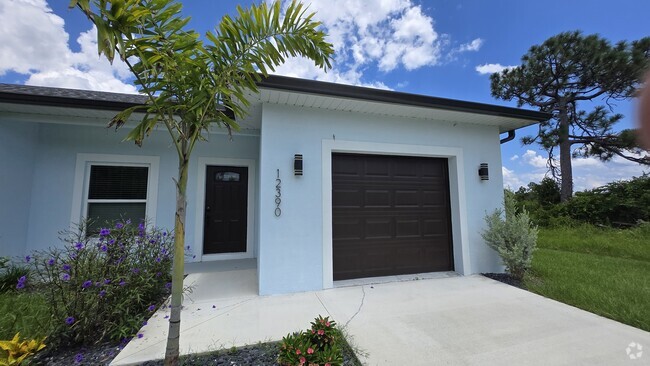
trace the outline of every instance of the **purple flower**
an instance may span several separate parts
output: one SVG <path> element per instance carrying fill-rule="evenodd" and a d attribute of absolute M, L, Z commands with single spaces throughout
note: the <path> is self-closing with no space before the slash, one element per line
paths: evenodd
<path fill-rule="evenodd" d="M 155 244 L 156 243 L 156 239 L 150 239 L 149 242 L 151 244 Z"/>
<path fill-rule="evenodd" d="M 158 263 L 162 262 L 161 261 L 161 258 L 159 257 L 158 257 L 154 260 Z"/>
<path fill-rule="evenodd" d="M 126 222 L 127 225 L 130 225 L 131 223 L 131 219 L 127 219 Z"/>
<path fill-rule="evenodd" d="M 164 319 L 168 319 L 169 317 L 169 315 L 165 315 L 164 318 Z"/>
<path fill-rule="evenodd" d="M 108 249 L 107 245 L 104 244 L 100 246 L 100 250 L 104 252 L 106 252 Z"/>
<path fill-rule="evenodd" d="M 84 289 L 89 287 L 92 286 L 93 282 L 91 280 L 87 280 L 82 284 L 82 288 L 84 288 Z"/>
<path fill-rule="evenodd" d="M 138 229 L 142 231 L 143 230 L 145 229 L 144 223 L 141 223 L 138 225 Z"/>
<path fill-rule="evenodd" d="M 47 263 L 49 266 L 53 266 L 55 264 L 55 260 L 54 258 L 50 258 L 47 262 Z"/>
<path fill-rule="evenodd" d="M 84 357 L 82 353 L 79 353 L 75 355 L 75 363 L 81 363 L 84 359 Z"/>
<path fill-rule="evenodd" d="M 103 298 L 106 294 L 106 291 L 105 290 L 101 290 L 98 295 Z"/>
<path fill-rule="evenodd" d="M 172 287 L 172 284 L 173 283 L 169 282 L 165 284 L 165 288 L 166 288 L 168 289 Z"/>
<path fill-rule="evenodd" d="M 71 268 L 72 267 L 68 264 L 64 264 L 62 267 L 62 270 L 65 271 L 69 271 Z"/>
<path fill-rule="evenodd" d="M 140 271 L 140 269 L 138 268 L 134 268 L 132 269 L 133 273 L 138 274 Z"/>
<path fill-rule="evenodd" d="M 28 255 L 26 256 L 25 257 L 25 262 L 30 262 L 31 258 L 32 257 Z"/>
<path fill-rule="evenodd" d="M 143 334 L 142 333 L 138 333 L 137 336 L 138 339 L 143 338 Z"/>
<path fill-rule="evenodd" d="M 16 288 L 19 289 L 23 289 L 25 287 L 26 277 L 27 276 L 23 276 L 21 277 L 20 277 L 17 283 Z"/>
<path fill-rule="evenodd" d="M 162 273 L 161 272 L 157 272 L 155 275 L 156 277 L 160 277 Z"/>
<path fill-rule="evenodd" d="M 68 281 L 70 280 L 70 275 L 67 273 L 63 273 L 62 278 L 62 280 L 67 282 Z"/>
<path fill-rule="evenodd" d="M 151 304 L 153 305 L 151 305 L 146 309 L 151 312 L 155 310 L 155 305 Z"/>
<path fill-rule="evenodd" d="M 164 231 L 162 235 L 165 236 L 167 236 L 168 235 L 166 231 Z"/>
<path fill-rule="evenodd" d="M 123 280 L 122 279 L 119 283 L 119 286 L 125 286 L 127 283 Z"/>
<path fill-rule="evenodd" d="M 149 322 L 145 321 L 142 323 L 142 326 L 146 326 L 148 323 Z"/>
<path fill-rule="evenodd" d="M 105 279 L 104 282 L 104 284 L 110 284 L 111 280 L 109 279 Z"/>
<path fill-rule="evenodd" d="M 82 242 L 79 242 L 75 243 L 74 247 L 78 250 L 82 250 L 84 248 L 84 244 Z"/>
<path fill-rule="evenodd" d="M 108 241 L 109 246 L 110 245 L 114 244 L 116 240 L 114 239 L 112 239 Z"/>
<path fill-rule="evenodd" d="M 115 224 L 115 228 L 118 229 L 122 229 L 124 226 L 124 224 L 120 222 L 119 222 Z"/>
<path fill-rule="evenodd" d="M 75 322 L 75 318 L 71 316 L 65 319 L 65 321 L 67 325 L 71 325 Z"/>
<path fill-rule="evenodd" d="M 102 228 L 100 231 L 99 235 L 102 236 L 106 236 L 110 234 L 110 229 L 106 228 Z"/>

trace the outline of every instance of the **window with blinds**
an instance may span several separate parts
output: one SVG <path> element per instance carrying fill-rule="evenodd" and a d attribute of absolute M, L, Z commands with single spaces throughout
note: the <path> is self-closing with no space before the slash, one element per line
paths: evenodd
<path fill-rule="evenodd" d="M 102 165 L 91 165 L 88 186 L 87 209 L 87 217 L 91 222 L 88 228 L 88 233 L 96 233 L 109 222 L 120 219 L 129 219 L 136 224 L 146 218 L 147 191 L 149 170 L 147 166 L 124 166 Z"/>

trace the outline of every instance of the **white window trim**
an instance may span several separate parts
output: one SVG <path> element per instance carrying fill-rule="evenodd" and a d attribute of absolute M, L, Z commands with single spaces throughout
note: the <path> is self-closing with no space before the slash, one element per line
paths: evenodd
<path fill-rule="evenodd" d="M 194 232 L 196 256 L 196 261 L 214 261 L 223 260 L 255 258 L 255 216 L 254 212 L 255 206 L 255 180 L 256 174 L 255 167 L 256 165 L 255 160 L 249 159 L 219 158 L 199 157 L 198 162 L 195 216 L 195 232 Z M 246 252 L 236 253 L 211 254 L 203 255 L 204 229 L 204 222 L 205 218 L 204 214 L 206 183 L 206 170 L 208 166 L 219 166 L 242 167 L 248 168 L 248 189 L 247 212 L 247 233 Z"/>
<path fill-rule="evenodd" d="M 76 161 L 71 218 L 70 217 L 71 228 L 87 215 L 89 181 L 91 165 L 145 166 L 148 167 L 147 200 L 124 200 L 130 202 L 143 201 L 147 204 L 145 213 L 148 220 L 149 225 L 156 226 L 156 220 L 160 156 L 121 155 L 103 154 L 94 154 L 78 153 Z M 102 200 L 92 200 L 90 201 L 97 202 Z M 116 202 L 116 200 L 107 200 L 111 202 Z"/>
<path fill-rule="evenodd" d="M 461 274 L 472 274 L 469 252 L 469 245 L 463 156 L 463 150 L 459 148 L 416 145 L 409 145 L 323 139 L 322 144 L 322 196 L 323 218 L 323 240 L 322 244 L 323 256 L 323 289 L 334 287 L 333 274 L 332 207 L 332 153 L 348 153 L 434 157 L 448 158 L 453 250 L 454 264 L 455 271 Z"/>

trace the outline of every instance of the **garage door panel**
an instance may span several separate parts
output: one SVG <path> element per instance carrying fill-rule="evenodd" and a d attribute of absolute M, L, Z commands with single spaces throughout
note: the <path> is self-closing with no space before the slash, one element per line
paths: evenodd
<path fill-rule="evenodd" d="M 387 189 L 366 189 L 364 192 L 364 207 L 382 207 L 389 208 L 391 205 L 391 191 Z"/>
<path fill-rule="evenodd" d="M 382 159 L 370 159 L 365 162 L 363 175 L 367 176 L 371 176 L 376 178 L 380 178 L 382 177 L 386 178 L 390 177 L 390 166 L 389 162 Z"/>
<path fill-rule="evenodd" d="M 396 219 L 396 229 L 395 238 L 397 239 L 406 238 L 421 237 L 420 225 L 420 221 L 416 218 L 409 219 L 407 218 L 402 218 L 400 219 Z"/>
<path fill-rule="evenodd" d="M 394 220 L 391 218 L 368 218 L 365 220 L 365 239 L 388 239 L 392 238 L 394 230 Z"/>
<path fill-rule="evenodd" d="M 363 232 L 362 219 L 358 218 L 338 218 L 335 220 L 333 220 L 333 235 L 338 239 L 342 240 L 351 239 L 362 239 L 364 236 Z"/>
<path fill-rule="evenodd" d="M 363 206 L 363 191 L 360 189 L 336 189 L 338 190 L 333 190 L 332 194 L 333 208 L 359 208 Z"/>
<path fill-rule="evenodd" d="M 333 154 L 332 160 L 333 218 L 333 252 L 335 280 L 351 278 L 379 276 L 449 270 L 453 269 L 451 247 L 447 163 L 446 159 L 372 155 L 344 154 Z"/>
<path fill-rule="evenodd" d="M 421 192 L 416 189 L 412 189 L 408 190 L 395 190 L 394 197 L 395 197 L 394 204 L 395 207 L 416 207 L 420 205 L 422 201 L 421 196 Z"/>

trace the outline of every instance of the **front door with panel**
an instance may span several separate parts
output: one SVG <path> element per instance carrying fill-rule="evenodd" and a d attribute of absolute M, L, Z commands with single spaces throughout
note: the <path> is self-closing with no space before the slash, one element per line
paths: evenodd
<path fill-rule="evenodd" d="M 204 233 L 203 254 L 241 253 L 246 251 L 247 233 L 248 167 L 212 166 L 208 166 L 206 173 L 206 188 L 204 214 Z"/>

